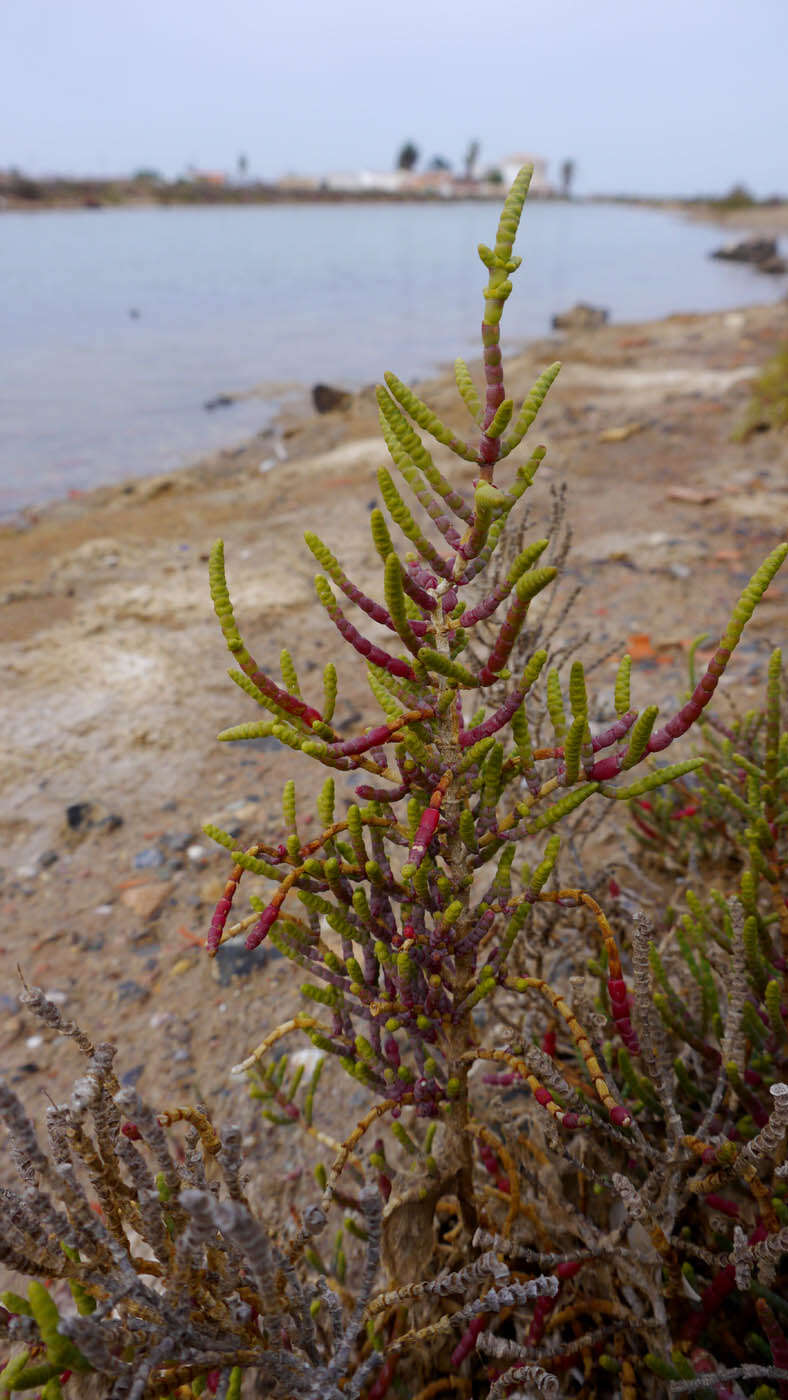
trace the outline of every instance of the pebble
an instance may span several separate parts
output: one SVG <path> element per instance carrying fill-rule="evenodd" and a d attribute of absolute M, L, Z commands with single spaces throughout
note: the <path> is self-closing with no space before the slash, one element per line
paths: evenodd
<path fill-rule="evenodd" d="M 135 1086 L 142 1075 L 144 1070 L 144 1064 L 139 1064 L 132 1067 L 123 1074 L 120 1081 L 122 1085 L 129 1086 Z"/>
<path fill-rule="evenodd" d="M 120 900 L 123 905 L 128 908 L 141 919 L 148 919 L 157 914 L 168 897 L 172 888 L 169 884 L 157 881 L 128 887 L 120 891 Z"/>
<path fill-rule="evenodd" d="M 132 979 L 127 979 L 118 983 L 116 990 L 116 999 L 118 1002 L 129 1001 L 135 1001 L 147 999 L 150 994 L 149 990 L 137 982 Z"/>
<path fill-rule="evenodd" d="M 92 809 L 92 804 L 89 802 L 79 802 L 69 805 L 66 809 L 66 820 L 70 829 L 77 830 L 85 823 Z"/>
<path fill-rule="evenodd" d="M 103 917 L 111 915 L 113 911 L 113 905 L 109 903 L 105 903 L 97 906 L 93 909 L 94 914 Z"/>
<path fill-rule="evenodd" d="M 134 857 L 133 863 L 135 868 L 140 869 L 157 867 L 164 863 L 164 856 L 158 847 L 152 846 L 137 853 Z"/>
<path fill-rule="evenodd" d="M 45 991 L 45 997 L 57 1005 L 64 1005 L 68 999 L 68 994 L 63 990 L 55 988 Z"/>
<path fill-rule="evenodd" d="M 269 959 L 282 956 L 273 946 L 249 952 L 241 941 L 229 941 L 220 946 L 211 964 L 212 976 L 222 986 L 228 986 L 233 977 L 245 977 L 254 972 L 260 970 Z"/>
<path fill-rule="evenodd" d="M 44 1038 L 42 1034 L 34 1034 L 29 1036 L 25 1040 L 25 1046 L 30 1049 L 34 1049 L 39 1047 L 44 1043 Z"/>
<path fill-rule="evenodd" d="M 193 834 L 190 832 L 181 832 L 179 833 L 168 833 L 162 838 L 165 845 L 171 850 L 177 852 L 181 852 L 188 849 L 193 840 Z"/>
<path fill-rule="evenodd" d="M 195 843 L 188 846 L 186 850 L 186 854 L 191 861 L 198 863 L 204 863 L 207 859 L 208 852 L 204 846 Z"/>

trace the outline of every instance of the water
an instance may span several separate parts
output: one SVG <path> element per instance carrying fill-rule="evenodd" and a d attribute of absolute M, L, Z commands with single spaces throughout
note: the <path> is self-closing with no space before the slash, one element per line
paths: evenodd
<path fill-rule="evenodd" d="M 492 241 L 498 209 L 488 203 L 439 205 L 317 205 L 63 211 L 0 215 L 0 513 L 107 482 L 176 468 L 213 449 L 245 440 L 270 422 L 286 390 L 321 380 L 352 388 L 377 379 L 390 367 L 406 380 L 431 372 L 457 354 L 476 355 L 485 271 L 474 252 L 478 240 Z M 710 261 L 706 255 L 726 234 L 653 211 L 615 206 L 534 203 L 528 206 L 517 247 L 524 258 L 504 320 L 504 344 L 547 333 L 552 314 L 582 299 L 607 307 L 615 320 L 638 320 L 686 310 L 701 311 L 776 299 L 784 292 L 782 279 L 766 279 L 746 266 Z M 254 392 L 229 408 L 206 413 L 203 403 L 221 392 Z"/>

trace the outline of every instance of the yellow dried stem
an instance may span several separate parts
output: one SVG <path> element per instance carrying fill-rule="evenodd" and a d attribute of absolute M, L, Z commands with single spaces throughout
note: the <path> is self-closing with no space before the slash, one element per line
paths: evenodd
<path fill-rule="evenodd" d="M 196 1129 L 199 1134 L 204 1151 L 214 1157 L 221 1149 L 222 1145 L 221 1140 L 207 1115 L 194 1107 L 187 1105 L 163 1111 L 157 1115 L 159 1124 L 164 1127 L 183 1121 L 187 1122 Z"/>
<path fill-rule="evenodd" d="M 234 1075 L 239 1075 L 247 1071 L 264 1058 L 270 1048 L 285 1036 L 295 1030 L 305 1030 L 316 1029 L 325 1034 L 330 1034 L 330 1028 L 322 1026 L 317 1019 L 299 1012 L 295 1017 L 281 1024 L 268 1034 L 250 1055 L 243 1061 L 232 1067 L 230 1073 Z"/>
<path fill-rule="evenodd" d="M 592 1047 L 590 1041 L 571 1008 L 561 995 L 555 992 L 543 979 L 531 977 L 523 978 L 510 977 L 506 979 L 505 984 L 510 990 L 517 991 L 534 990 L 540 992 L 551 1004 L 563 1019 L 588 1069 L 596 1096 L 611 1115 L 615 1110 L 621 1110 L 622 1106 L 614 1099 Z M 621 1117 L 619 1126 L 626 1127 L 631 1124 L 631 1116 L 627 1113 Z"/>
<path fill-rule="evenodd" d="M 368 1111 L 341 1145 L 339 1152 L 329 1171 L 326 1186 L 321 1199 L 321 1207 L 325 1212 L 331 1203 L 337 1182 L 354 1148 L 369 1128 L 379 1119 L 394 1108 L 412 1101 L 412 1093 L 406 1093 L 399 1099 L 389 1099 L 375 1105 Z"/>

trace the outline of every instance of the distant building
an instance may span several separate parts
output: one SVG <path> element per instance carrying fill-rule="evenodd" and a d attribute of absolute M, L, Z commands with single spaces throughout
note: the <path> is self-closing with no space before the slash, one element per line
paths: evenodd
<path fill-rule="evenodd" d="M 350 172 L 329 172 L 318 182 L 323 188 L 342 193 L 363 193 L 379 191 L 387 193 L 398 193 L 403 187 L 407 173 L 401 170 L 380 172 L 365 170 Z"/>
<path fill-rule="evenodd" d="M 514 154 L 506 157 L 497 164 L 502 174 L 504 185 L 507 189 L 511 186 L 520 168 L 526 164 L 532 164 L 534 171 L 530 187 L 530 193 L 539 196 L 548 196 L 556 193 L 547 178 L 547 162 L 542 158 L 526 154 Z"/>
<path fill-rule="evenodd" d="M 227 177 L 225 172 L 217 171 L 207 171 L 190 169 L 188 173 L 188 178 L 195 183 L 219 187 L 224 186 L 227 182 Z"/>

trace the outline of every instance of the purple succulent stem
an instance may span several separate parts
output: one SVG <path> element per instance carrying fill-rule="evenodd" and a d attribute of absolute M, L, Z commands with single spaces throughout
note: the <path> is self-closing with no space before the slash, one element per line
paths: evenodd
<path fill-rule="evenodd" d="M 605 731 L 591 739 L 591 750 L 595 753 L 624 737 L 634 723 L 638 715 L 638 711 L 629 711 Z M 598 765 L 587 764 L 584 776 L 588 779 L 594 778 Z M 564 751 L 563 746 L 557 746 L 550 756 L 562 759 Z M 563 777 L 565 770 L 565 766 L 562 762 L 558 767 L 556 776 Z M 545 758 L 545 752 L 541 750 L 541 756 Z M 627 752 L 623 749 L 620 753 Z"/>
<path fill-rule="evenodd" d="M 248 951 L 254 951 L 264 939 L 278 918 L 281 911 L 281 903 L 274 899 L 266 908 L 247 936 L 245 946 Z"/>
<path fill-rule="evenodd" d="M 428 846 L 438 826 L 440 813 L 437 808 L 427 807 L 422 815 L 415 839 L 409 853 L 408 862 L 418 868 L 422 862 Z"/>
<path fill-rule="evenodd" d="M 494 466 L 500 454 L 500 439 L 489 437 L 485 431 L 492 422 L 496 412 L 505 397 L 501 351 L 499 341 L 500 333 L 498 324 L 484 321 L 481 326 L 484 351 L 484 369 L 487 388 L 481 434 L 478 451 L 479 461 L 482 467 L 481 475 L 484 480 L 492 481 Z"/>
<path fill-rule="evenodd" d="M 412 480 L 410 484 L 417 498 L 430 518 L 452 548 L 456 548 L 460 541 L 460 536 L 448 515 L 444 514 L 443 508 L 426 488 L 417 488 Z"/>
<path fill-rule="evenodd" d="M 231 900 L 224 895 L 218 902 L 211 920 L 210 928 L 206 940 L 206 947 L 209 953 L 215 952 L 221 941 L 222 935 L 232 904 Z"/>
<path fill-rule="evenodd" d="M 620 978 L 609 978 L 607 985 L 611 1006 L 611 1015 L 624 1045 L 629 1052 L 635 1054 L 640 1053 L 639 1041 L 632 1025 L 629 1013 L 629 996 L 625 982 Z"/>
<path fill-rule="evenodd" d="M 349 621 L 338 606 L 335 605 L 328 610 L 329 615 L 342 636 L 348 642 L 363 656 L 372 663 L 391 674 L 411 681 L 415 680 L 415 674 L 409 665 L 369 642 Z M 313 711 L 316 719 L 320 720 L 320 715 Z"/>
<path fill-rule="evenodd" d="M 403 580 L 403 584 L 416 602 L 430 612 L 434 609 L 435 600 L 428 591 L 436 588 L 438 579 L 421 563 L 417 559 L 412 559 L 407 562 Z M 414 593 L 409 589 L 406 579 L 411 583 Z"/>
<path fill-rule="evenodd" d="M 500 730 L 512 717 L 519 707 L 526 693 L 526 689 L 518 685 L 500 708 L 484 721 L 470 730 L 463 731 L 459 737 L 459 743 L 462 748 L 467 748 L 480 740 L 490 736 Z"/>
<path fill-rule="evenodd" d="M 496 917 L 496 910 L 488 909 L 482 915 L 475 926 L 461 941 L 456 947 L 455 953 L 465 955 L 474 950 L 491 927 Z"/>
<path fill-rule="evenodd" d="M 660 752 L 667 748 L 675 739 L 682 736 L 700 716 L 704 708 L 710 701 L 731 654 L 731 648 L 719 646 L 711 659 L 704 674 L 689 700 L 663 727 L 652 734 L 646 746 L 646 753 Z M 614 753 L 606 756 L 590 767 L 587 776 L 593 780 L 606 781 L 621 773 L 626 750 L 621 749 Z"/>
<path fill-rule="evenodd" d="M 710 661 L 704 674 L 695 689 L 690 699 L 664 727 L 652 734 L 647 745 L 647 753 L 659 752 L 667 748 L 674 739 L 683 735 L 698 718 L 711 698 L 731 656 L 731 648 L 719 646 Z"/>
<path fill-rule="evenodd" d="M 355 791 L 357 796 L 366 801 L 373 801 L 385 803 L 394 803 L 406 796 L 410 790 L 411 782 L 408 778 L 397 787 L 390 790 L 386 790 L 363 784 L 356 787 Z"/>
<path fill-rule="evenodd" d="M 518 597 L 511 604 L 489 657 L 480 674 L 480 680 L 483 685 L 493 684 L 497 677 L 497 673 L 503 669 L 510 655 L 528 609 L 530 599 L 523 600 Z"/>
<path fill-rule="evenodd" d="M 322 717 L 319 712 L 277 685 L 262 671 L 256 668 L 250 657 L 245 665 L 243 658 L 239 656 L 239 664 L 258 689 L 270 699 L 274 700 L 282 709 L 302 720 L 311 731 L 313 723 L 322 722 Z"/>
<path fill-rule="evenodd" d="M 616 720 L 609 728 L 598 735 L 592 737 L 592 752 L 598 752 L 624 737 L 632 726 L 638 715 L 638 711 L 630 710 Z M 563 753 L 563 749 L 557 750 L 556 756 Z"/>
<path fill-rule="evenodd" d="M 375 727 L 366 733 L 330 746 L 329 751 L 332 757 L 350 756 L 362 754 L 383 743 L 387 743 L 392 737 L 392 730 L 386 723 Z"/>
<path fill-rule="evenodd" d="M 491 616 L 510 593 L 513 586 L 508 580 L 504 580 L 476 606 L 462 615 L 457 623 L 458 627 L 467 628 Z"/>

